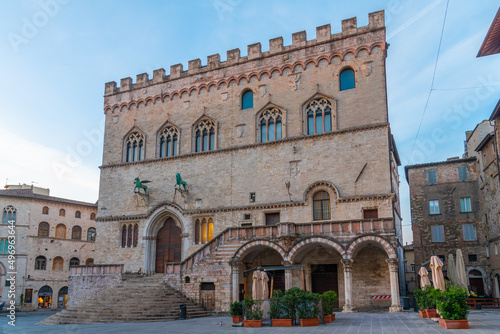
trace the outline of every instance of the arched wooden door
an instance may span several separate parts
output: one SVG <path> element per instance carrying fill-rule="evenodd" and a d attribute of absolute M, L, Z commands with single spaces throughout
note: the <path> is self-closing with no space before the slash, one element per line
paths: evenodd
<path fill-rule="evenodd" d="M 165 262 L 181 262 L 181 229 L 175 225 L 173 218 L 168 218 L 161 229 L 159 231 L 157 236 L 156 247 L 156 273 L 165 273 Z"/>

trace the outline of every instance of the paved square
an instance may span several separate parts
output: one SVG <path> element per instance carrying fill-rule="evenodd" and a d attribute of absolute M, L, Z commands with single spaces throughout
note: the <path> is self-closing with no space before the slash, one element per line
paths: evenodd
<path fill-rule="evenodd" d="M 313 327 L 274 328 L 270 327 L 256 328 L 242 328 L 232 327 L 230 316 L 220 317 L 199 318 L 190 320 L 164 322 L 134 323 L 93 324 L 81 325 L 42 325 L 36 324 L 46 317 L 52 315 L 54 312 L 45 312 L 17 313 L 16 327 L 9 326 L 4 313 L 0 315 L 4 318 L 0 320 L 0 333 L 35 334 L 42 334 L 46 333 L 55 334 L 63 333 L 67 334 L 104 333 L 108 334 L 143 333 L 166 333 L 170 334 L 183 333 L 195 334 L 200 333 L 243 333 L 247 334 L 256 333 L 333 333 L 337 334 L 346 333 L 366 334 L 371 333 L 462 333 L 500 333 L 500 310 L 483 310 L 479 311 L 472 311 L 469 317 L 471 330 L 446 330 L 430 319 L 422 319 L 416 312 L 390 313 L 337 313 L 335 321 L 330 324 Z"/>

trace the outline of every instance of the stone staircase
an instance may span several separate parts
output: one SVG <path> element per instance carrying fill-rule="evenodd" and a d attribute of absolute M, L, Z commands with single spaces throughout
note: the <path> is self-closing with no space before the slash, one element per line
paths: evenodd
<path fill-rule="evenodd" d="M 167 321 L 179 319 L 179 305 L 184 302 L 187 307 L 187 318 L 192 318 L 210 316 L 205 310 L 187 298 L 163 281 L 163 275 L 144 276 L 134 275 L 123 275 L 123 280 L 117 285 L 106 290 L 52 316 L 45 319 L 41 324 L 73 324 L 96 323 L 129 322 L 140 322 Z"/>

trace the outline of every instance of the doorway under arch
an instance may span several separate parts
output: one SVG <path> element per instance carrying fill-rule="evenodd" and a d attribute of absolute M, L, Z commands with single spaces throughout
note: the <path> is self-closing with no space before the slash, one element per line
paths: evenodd
<path fill-rule="evenodd" d="M 177 228 L 175 221 L 169 216 L 164 223 L 162 228 L 158 231 L 156 243 L 156 264 L 155 269 L 156 273 L 165 273 L 165 262 L 180 262 L 181 260 L 182 239 L 181 236 L 182 231 L 178 226 Z"/>
<path fill-rule="evenodd" d="M 51 287 L 46 285 L 42 287 L 41 287 L 38 292 L 38 308 L 46 309 L 50 309 L 52 304 L 52 297 L 53 291 Z"/>
<path fill-rule="evenodd" d="M 58 309 L 62 309 L 67 307 L 68 289 L 68 287 L 66 286 L 62 288 L 61 288 L 58 293 Z"/>

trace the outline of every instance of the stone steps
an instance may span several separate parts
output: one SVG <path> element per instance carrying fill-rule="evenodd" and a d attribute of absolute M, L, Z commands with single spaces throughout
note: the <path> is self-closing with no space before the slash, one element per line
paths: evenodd
<path fill-rule="evenodd" d="M 47 324 L 73 324 L 96 323 L 128 322 L 168 321 L 178 319 L 180 314 L 180 303 L 186 304 L 187 318 L 205 317 L 209 315 L 205 310 L 162 281 L 164 275 L 158 275 L 146 277 L 124 275 L 122 282 L 115 286 L 108 289 L 50 317 L 41 322 Z"/>

